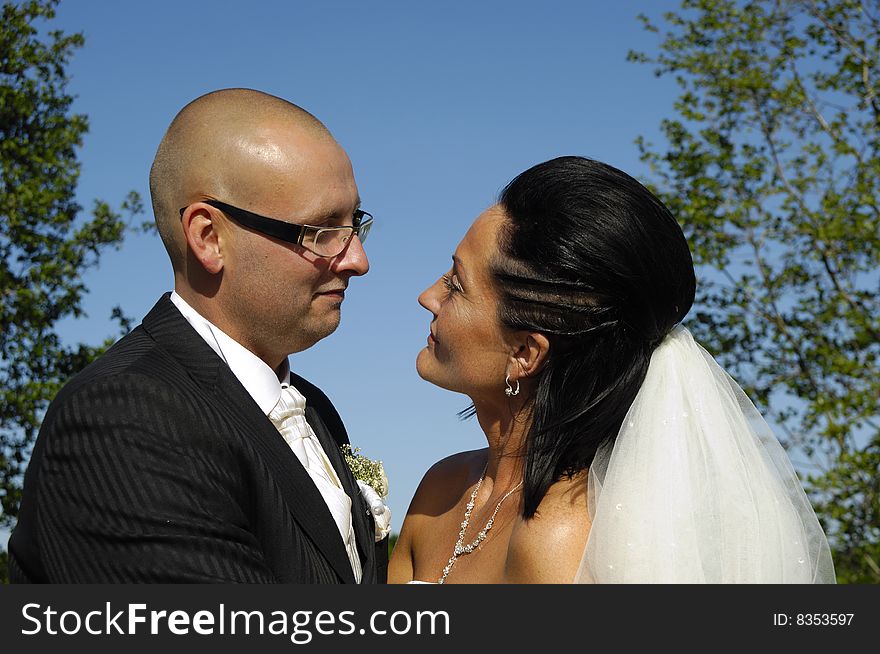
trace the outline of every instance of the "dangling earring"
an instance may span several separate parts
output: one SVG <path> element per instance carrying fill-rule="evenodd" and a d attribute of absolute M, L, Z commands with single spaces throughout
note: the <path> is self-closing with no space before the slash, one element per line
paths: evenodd
<path fill-rule="evenodd" d="M 520 386 L 519 379 L 515 380 L 516 386 L 515 388 L 511 386 L 508 373 L 505 378 L 505 382 L 506 386 L 505 393 L 508 397 L 518 395 L 520 391 Z"/>

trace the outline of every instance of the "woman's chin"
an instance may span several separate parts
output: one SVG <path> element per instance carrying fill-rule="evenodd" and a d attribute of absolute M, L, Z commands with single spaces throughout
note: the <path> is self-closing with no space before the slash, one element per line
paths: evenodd
<path fill-rule="evenodd" d="M 417 373 L 422 379 L 431 383 L 436 384 L 430 370 L 430 365 L 427 359 L 431 357 L 431 354 L 428 347 L 424 347 L 418 354 L 416 360 L 416 369 Z"/>
<path fill-rule="evenodd" d="M 439 374 L 435 368 L 436 360 L 432 360 L 433 357 L 426 346 L 418 355 L 416 361 L 416 369 L 417 373 L 423 380 L 441 388 L 455 392 L 461 392 L 454 385 L 449 383 L 450 380 Z"/>

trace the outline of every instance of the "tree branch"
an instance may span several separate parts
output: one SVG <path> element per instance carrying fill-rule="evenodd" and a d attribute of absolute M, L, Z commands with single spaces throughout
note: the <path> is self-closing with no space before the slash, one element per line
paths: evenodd
<path fill-rule="evenodd" d="M 778 307 L 776 298 L 771 290 L 770 275 L 760 250 L 761 246 L 754 234 L 753 229 L 746 229 L 746 240 L 752 247 L 755 257 L 755 261 L 763 283 L 768 290 L 769 305 L 772 310 L 770 317 L 782 336 L 786 339 L 797 361 L 798 366 L 814 392 L 818 396 L 821 391 L 809 367 L 807 360 L 800 347 L 799 342 L 790 332 L 781 312 Z"/>
<path fill-rule="evenodd" d="M 839 44 L 857 58 L 862 63 L 862 80 L 865 90 L 864 102 L 872 107 L 875 119 L 875 124 L 880 125 L 880 105 L 877 100 L 875 92 L 871 84 L 869 71 L 872 65 L 876 63 L 867 54 L 862 52 L 851 40 L 851 36 L 848 32 L 844 34 L 839 31 L 836 26 L 827 19 L 818 7 L 816 1 L 812 0 L 807 9 L 808 13 L 821 22 L 832 35 Z"/>
<path fill-rule="evenodd" d="M 843 36 L 836 28 L 824 15 L 821 11 L 816 0 L 811 0 L 807 5 L 807 9 L 808 13 L 821 22 L 832 35 L 839 44 L 864 63 L 870 63 L 862 52 L 850 41 Z"/>
<path fill-rule="evenodd" d="M 795 201 L 798 207 L 813 229 L 818 253 L 822 264 L 834 288 L 843 300 L 855 311 L 860 314 L 870 315 L 868 308 L 863 305 L 860 300 L 854 298 L 842 287 L 837 273 L 831 263 L 827 249 L 820 239 L 820 232 L 818 223 L 812 211 L 805 203 L 801 194 L 793 188 L 781 163 L 776 143 L 769 124 L 764 118 L 760 103 L 755 94 L 752 93 L 753 105 L 763 136 L 768 145 L 777 175 L 791 198 Z M 865 319 L 861 321 L 871 335 L 880 340 L 880 334 L 870 326 L 869 320 Z"/>

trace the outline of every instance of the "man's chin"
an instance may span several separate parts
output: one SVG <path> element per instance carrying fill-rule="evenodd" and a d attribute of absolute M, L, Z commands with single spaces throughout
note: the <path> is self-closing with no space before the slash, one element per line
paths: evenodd
<path fill-rule="evenodd" d="M 325 316 L 320 325 L 316 325 L 313 333 L 316 337 L 315 342 L 323 339 L 333 334 L 339 327 L 341 320 L 341 312 L 337 309 L 337 310 L 329 312 L 330 315 Z"/>
<path fill-rule="evenodd" d="M 340 324 L 339 315 L 337 312 L 336 320 L 324 320 L 320 325 L 311 324 L 308 328 L 301 325 L 288 332 L 296 335 L 297 339 L 296 343 L 291 345 L 295 348 L 290 350 L 291 354 L 304 351 L 310 348 L 322 340 L 333 334 Z"/>

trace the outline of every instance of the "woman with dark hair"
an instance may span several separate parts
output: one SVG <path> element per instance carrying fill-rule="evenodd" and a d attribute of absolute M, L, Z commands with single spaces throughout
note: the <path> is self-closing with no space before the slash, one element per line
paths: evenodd
<path fill-rule="evenodd" d="M 418 354 L 417 369 L 423 378 L 443 388 L 467 394 L 489 447 L 453 455 L 435 464 L 426 474 L 413 498 L 390 563 L 389 581 L 453 583 L 698 582 L 834 582 L 828 542 L 784 452 L 750 401 L 680 324 L 694 302 L 694 267 L 684 235 L 668 209 L 639 182 L 611 166 L 580 157 L 563 157 L 537 165 L 518 176 L 503 191 L 498 203 L 479 216 L 456 249 L 451 270 L 418 298 L 433 315 L 427 347 Z"/>

